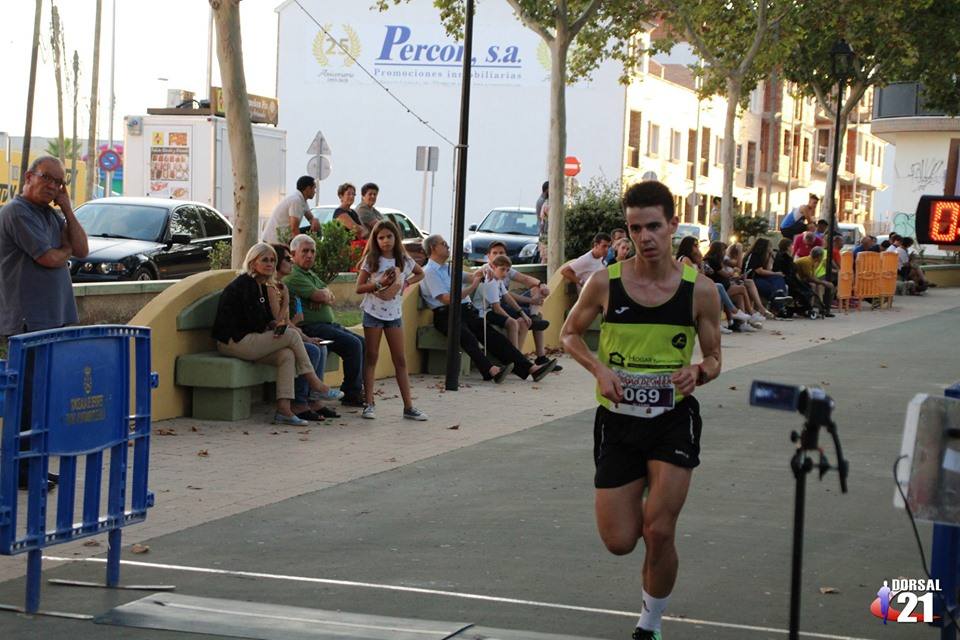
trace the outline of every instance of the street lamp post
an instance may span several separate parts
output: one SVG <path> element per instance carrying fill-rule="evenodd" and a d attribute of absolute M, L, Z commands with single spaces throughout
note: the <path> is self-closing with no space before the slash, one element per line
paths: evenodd
<path fill-rule="evenodd" d="M 825 243 L 826 261 L 826 279 L 832 282 L 833 268 L 833 239 L 836 234 L 838 203 L 839 196 L 838 179 L 839 166 L 842 144 L 841 136 L 843 99 L 846 81 L 851 68 L 854 56 L 854 52 L 848 43 L 841 38 L 834 46 L 831 52 L 831 66 L 834 77 L 837 81 L 837 94 L 833 157 L 831 169 L 832 187 L 828 239 Z M 831 300 L 824 300 L 829 313 Z"/>

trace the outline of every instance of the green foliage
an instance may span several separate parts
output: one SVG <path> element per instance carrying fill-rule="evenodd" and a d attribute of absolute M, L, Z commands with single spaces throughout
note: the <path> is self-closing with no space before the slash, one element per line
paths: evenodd
<path fill-rule="evenodd" d="M 210 269 L 212 270 L 231 269 L 232 252 L 231 243 L 226 241 L 216 242 L 208 256 Z"/>
<path fill-rule="evenodd" d="M 58 139 L 55 138 L 48 140 L 44 153 L 51 156 L 56 157 L 60 157 L 60 145 Z M 73 149 L 72 139 L 68 138 L 65 138 L 64 143 L 64 158 L 68 158 L 72 157 Z"/>
<path fill-rule="evenodd" d="M 320 234 L 307 230 L 306 234 L 315 240 L 317 250 L 316 261 L 312 270 L 323 282 L 330 283 L 340 273 L 348 271 L 358 263 L 360 257 L 358 253 L 350 244 L 354 236 L 352 232 L 346 229 L 340 222 L 335 220 L 322 224 Z M 277 228 L 278 242 L 289 246 L 291 235 L 288 228 Z"/>
<path fill-rule="evenodd" d="M 843 109 L 848 112 L 860 99 L 867 88 L 900 81 L 918 81 L 924 84 L 926 108 L 940 109 L 953 114 L 960 112 L 960 77 L 955 72 L 960 66 L 960 2 L 938 0 L 890 0 L 881 6 L 847 0 L 805 0 L 803 13 L 811 17 L 799 24 L 801 46 L 795 47 L 784 66 L 785 75 L 810 96 L 815 96 L 823 108 L 834 118 L 836 77 L 832 68 L 831 50 L 839 38 L 845 39 L 856 54 L 849 75 L 851 92 Z"/>
<path fill-rule="evenodd" d="M 621 202 L 622 193 L 618 183 L 595 178 L 577 192 L 565 213 L 565 231 L 566 235 L 565 252 L 565 259 L 570 260 L 583 254 L 591 249 L 594 235 L 601 231 L 609 233 L 613 228 L 625 228 Z"/>
<path fill-rule="evenodd" d="M 733 222 L 734 231 L 737 235 L 740 241 L 745 244 L 755 237 L 762 236 L 768 233 L 769 229 L 769 221 L 764 217 L 757 217 L 741 215 L 736 215 Z"/>

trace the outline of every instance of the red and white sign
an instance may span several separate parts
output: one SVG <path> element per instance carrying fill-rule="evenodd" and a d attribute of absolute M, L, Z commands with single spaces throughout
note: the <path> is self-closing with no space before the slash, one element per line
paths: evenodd
<path fill-rule="evenodd" d="M 578 158 L 574 156 L 566 156 L 564 163 L 564 175 L 568 177 L 573 177 L 579 174 L 581 170 L 581 164 Z"/>

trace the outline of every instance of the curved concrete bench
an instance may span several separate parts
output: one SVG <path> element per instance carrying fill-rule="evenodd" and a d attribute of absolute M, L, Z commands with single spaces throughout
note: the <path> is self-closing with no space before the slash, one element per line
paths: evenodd
<path fill-rule="evenodd" d="M 192 388 L 192 416 L 199 419 L 220 420 L 238 420 L 250 417 L 251 403 L 273 395 L 264 391 L 264 384 L 276 382 L 276 367 L 243 360 L 223 355 L 216 350 L 181 355 L 176 358 L 175 381 L 177 385 Z M 184 308 L 176 318 L 178 331 L 205 330 L 209 332 L 214 322 L 221 291 L 215 291 L 200 298 Z M 336 354 L 328 352 L 325 371 L 337 371 L 341 362 Z"/>

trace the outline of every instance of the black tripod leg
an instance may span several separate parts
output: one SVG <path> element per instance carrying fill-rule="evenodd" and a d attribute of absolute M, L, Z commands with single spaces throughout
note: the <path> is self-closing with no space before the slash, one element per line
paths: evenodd
<path fill-rule="evenodd" d="M 791 464 L 796 480 L 793 541 L 789 630 L 789 640 L 799 640 L 800 607 L 801 602 L 802 564 L 806 474 L 806 458 L 802 450 L 798 450 L 797 454 Z"/>

